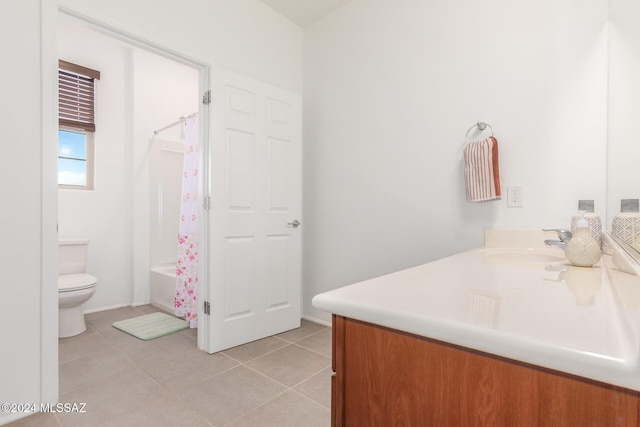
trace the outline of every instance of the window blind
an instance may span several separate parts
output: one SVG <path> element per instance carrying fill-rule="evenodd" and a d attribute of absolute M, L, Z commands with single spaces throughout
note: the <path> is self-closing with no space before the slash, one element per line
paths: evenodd
<path fill-rule="evenodd" d="M 82 129 L 91 132 L 95 132 L 95 80 L 100 80 L 100 72 L 95 70 L 60 60 L 58 73 L 59 103 L 59 125 Z"/>

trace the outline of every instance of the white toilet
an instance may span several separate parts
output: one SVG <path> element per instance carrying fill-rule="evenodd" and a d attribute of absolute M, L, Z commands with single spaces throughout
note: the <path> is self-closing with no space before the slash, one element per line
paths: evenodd
<path fill-rule="evenodd" d="M 58 284 L 59 306 L 59 338 L 65 338 L 80 334 L 86 330 L 82 304 L 94 294 L 97 281 L 96 277 L 85 273 L 87 250 L 89 240 L 85 238 L 68 237 L 64 238 L 59 237 L 59 256 Z"/>

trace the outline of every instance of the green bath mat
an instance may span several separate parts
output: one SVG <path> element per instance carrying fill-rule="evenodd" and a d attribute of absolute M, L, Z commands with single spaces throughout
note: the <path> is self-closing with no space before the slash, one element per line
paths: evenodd
<path fill-rule="evenodd" d="M 179 331 L 189 328 L 188 322 L 160 312 L 149 314 L 113 323 L 112 326 L 131 335 L 143 340 L 150 340 Z"/>

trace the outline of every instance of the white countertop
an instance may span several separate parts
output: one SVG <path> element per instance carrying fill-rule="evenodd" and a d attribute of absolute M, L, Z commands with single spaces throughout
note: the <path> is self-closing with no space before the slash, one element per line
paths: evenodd
<path fill-rule="evenodd" d="M 472 250 L 416 267 L 368 280 L 318 295 L 313 300 L 314 307 L 332 313 L 446 342 L 640 391 L 639 325 L 640 321 L 640 277 L 622 271 L 615 266 L 610 255 L 604 255 L 594 268 L 572 267 L 562 256 L 562 250 L 540 250 L 540 257 L 524 260 L 517 256 L 505 256 L 496 248 Z"/>

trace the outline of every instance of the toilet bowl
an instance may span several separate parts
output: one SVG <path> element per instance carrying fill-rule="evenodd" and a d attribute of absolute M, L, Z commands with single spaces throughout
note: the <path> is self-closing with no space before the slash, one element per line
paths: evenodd
<path fill-rule="evenodd" d="M 80 334 L 86 330 L 86 326 L 82 304 L 88 300 L 95 292 L 97 281 L 96 277 L 85 273 L 87 248 L 89 241 L 85 238 L 59 238 L 59 265 L 58 286 L 59 308 L 59 338 L 65 338 Z"/>
<path fill-rule="evenodd" d="M 59 310 L 59 338 L 64 338 L 78 335 L 86 330 L 86 326 L 82 304 L 90 298 L 95 292 L 97 280 L 95 277 L 88 274 L 81 273 L 77 274 L 58 275 L 58 282 Z"/>

